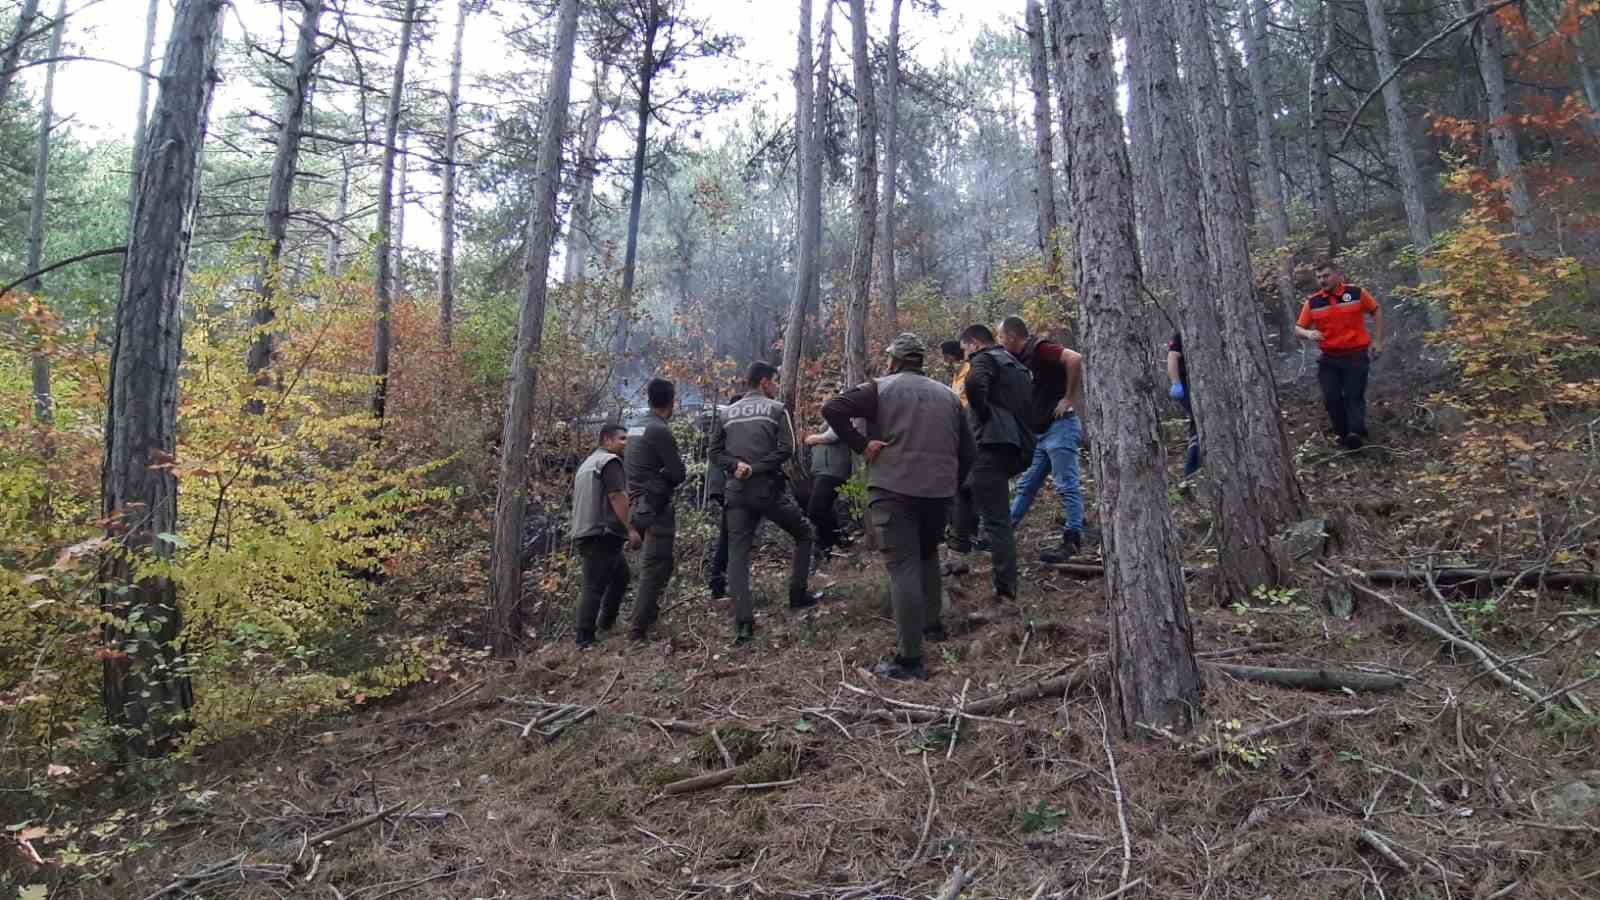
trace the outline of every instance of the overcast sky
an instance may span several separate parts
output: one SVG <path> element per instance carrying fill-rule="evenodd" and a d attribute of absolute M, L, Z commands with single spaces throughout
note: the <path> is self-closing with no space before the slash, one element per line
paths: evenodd
<path fill-rule="evenodd" d="M 750 100 L 793 109 L 790 75 L 795 63 L 799 8 L 793 0 L 688 0 L 691 12 L 709 19 L 716 28 L 739 35 L 745 42 L 737 60 L 695 62 L 695 80 L 707 85 L 737 85 L 748 89 Z M 132 133 L 141 76 L 112 65 L 77 60 L 58 67 L 56 111 L 81 141 L 126 140 Z M 1002 4 L 988 0 L 943 0 L 941 13 L 934 18 L 905 0 L 902 9 L 902 53 L 926 64 L 963 55 L 983 24 L 998 28 L 1020 25 L 1022 0 Z M 68 0 L 70 52 L 137 66 L 140 62 L 147 0 Z M 464 92 L 467 100 L 491 98 L 473 96 L 477 76 L 493 74 L 511 52 L 501 34 L 503 19 L 481 14 L 469 19 L 465 39 Z M 292 50 L 294 21 L 281 22 L 277 0 L 234 0 L 226 19 L 225 36 L 232 41 L 247 31 L 275 43 L 281 26 L 288 30 L 287 42 Z M 439 24 L 435 41 L 408 74 L 408 80 L 435 82 L 441 90 L 447 85 L 448 42 L 456 14 L 456 0 L 422 0 Z M 215 99 L 213 115 L 261 106 L 265 98 L 241 79 L 225 79 Z M 835 12 L 835 64 L 849 69 L 848 5 L 841 0 Z M 889 0 L 868 0 L 873 37 L 883 39 L 888 32 Z M 592 68 L 579 65 L 571 94 L 577 104 L 587 99 Z M 163 52 L 172 9 L 172 0 L 160 0 L 161 14 L 156 45 L 157 57 Z M 625 154 L 631 136 L 615 124 L 606 138 Z M 43 85 L 43 67 L 35 67 L 27 74 L 35 91 Z M 407 229 L 427 248 L 432 240 L 424 228 Z M 505 10 L 528 0 L 493 0 Z M 821 20 L 822 1 L 814 2 L 814 29 Z M 44 0 L 40 5 L 50 11 L 56 0 Z M 431 203 L 416 203 L 431 215 Z"/>

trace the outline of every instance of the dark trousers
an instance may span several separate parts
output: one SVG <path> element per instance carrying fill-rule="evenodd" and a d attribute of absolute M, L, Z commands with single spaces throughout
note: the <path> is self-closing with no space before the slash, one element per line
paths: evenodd
<path fill-rule="evenodd" d="M 597 628 L 608 629 L 615 623 L 623 596 L 632 577 L 623 552 L 624 539 L 613 535 L 600 535 L 577 540 L 582 567 L 583 591 L 577 614 L 576 632 L 580 640 L 592 638 Z"/>
<path fill-rule="evenodd" d="M 1355 354 L 1329 356 L 1323 354 L 1318 365 L 1318 379 L 1332 430 L 1340 439 L 1352 434 L 1365 439 L 1367 435 L 1366 406 L 1366 392 L 1370 363 L 1368 353 L 1364 350 Z"/>
<path fill-rule="evenodd" d="M 943 537 L 951 498 L 918 498 L 879 489 L 870 489 L 866 519 L 888 569 L 891 599 L 898 634 L 898 655 L 904 660 L 921 659 L 924 629 L 942 625 L 942 588 L 938 547 Z"/>
<path fill-rule="evenodd" d="M 659 601 L 674 571 L 675 512 L 669 501 L 664 509 L 653 518 L 644 530 L 640 582 L 637 594 L 632 629 L 639 634 L 655 623 L 659 610 Z"/>
<path fill-rule="evenodd" d="M 816 538 L 816 549 L 827 552 L 839 543 L 839 526 L 836 507 L 838 489 L 844 482 L 835 476 L 814 476 L 807 514 L 815 530 Z"/>
<path fill-rule="evenodd" d="M 1180 403 L 1187 417 L 1188 441 L 1185 458 L 1184 477 L 1186 478 L 1194 474 L 1201 467 L 1201 450 L 1196 421 L 1193 410 L 1192 399 L 1187 390 L 1186 386 L 1185 394 Z"/>
<path fill-rule="evenodd" d="M 789 585 L 791 600 L 806 591 L 812 551 L 813 532 L 810 524 L 786 487 L 780 483 L 760 497 L 757 491 L 746 497 L 730 497 L 727 513 L 729 540 L 729 575 L 736 624 L 752 623 L 754 602 L 751 587 L 751 551 L 758 528 L 763 519 L 769 519 L 790 535 L 794 542 Z"/>
<path fill-rule="evenodd" d="M 717 504 L 718 532 L 710 566 L 708 586 L 714 596 L 724 596 L 727 588 L 727 573 L 729 561 L 729 539 L 727 510 L 719 500 Z"/>
<path fill-rule="evenodd" d="M 972 492 L 969 485 L 964 483 L 960 487 L 956 496 L 950 524 L 951 532 L 949 546 L 953 551 L 961 553 L 970 552 L 975 537 L 978 531 L 979 523 L 977 508 L 973 500 Z"/>
<path fill-rule="evenodd" d="M 993 568 L 994 587 L 997 594 L 1012 597 L 1016 597 L 1018 570 L 1014 531 L 1009 514 L 1009 493 L 1010 473 L 1015 471 L 1019 450 L 1013 447 L 990 446 L 980 448 L 973 466 L 957 497 L 956 508 L 956 550 L 970 545 L 973 535 L 981 528 L 984 538 L 989 542 Z"/>

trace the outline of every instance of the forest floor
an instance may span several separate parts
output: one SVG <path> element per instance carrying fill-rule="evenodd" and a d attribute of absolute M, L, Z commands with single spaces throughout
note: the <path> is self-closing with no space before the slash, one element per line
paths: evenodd
<path fill-rule="evenodd" d="M 957 868 L 976 876 L 960 897 L 1594 898 L 1600 878 L 1600 722 L 1572 711 L 1540 711 L 1430 632 L 1358 589 L 1352 618 L 1334 616 L 1326 601 L 1349 590 L 1304 560 L 1298 589 L 1217 604 L 1198 575 L 1191 604 L 1197 646 L 1207 666 L 1204 724 L 1193 736 L 1125 740 L 1105 727 L 1107 633 L 1100 584 L 1031 563 L 1056 534 L 1054 497 L 1043 497 L 1024 533 L 1024 589 L 1017 605 L 991 605 L 986 565 L 950 583 L 951 641 L 932 646 L 928 682 L 886 683 L 863 672 L 893 646 L 880 564 L 860 549 L 813 582 L 826 602 L 801 614 L 764 606 L 753 645 L 732 649 L 730 615 L 683 562 L 655 639 L 640 649 L 617 635 L 582 653 L 565 637 L 536 645 L 513 666 L 466 661 L 450 677 L 363 710 L 203 750 L 169 784 L 64 811 L 53 825 L 75 827 L 82 862 L 101 853 L 101 878 L 74 880 L 52 865 L 22 876 L 61 897 L 442 898 L 941 897 Z M 1438 547 L 1434 561 L 1572 559 L 1567 569 L 1595 566 L 1574 519 L 1598 458 L 1591 450 L 1540 455 L 1537 471 L 1459 472 L 1456 437 L 1415 411 L 1405 376 L 1375 381 L 1374 433 L 1382 447 L 1341 455 L 1322 437 L 1314 384 L 1304 374 L 1281 389 L 1311 504 L 1338 534 L 1321 563 L 1334 570 L 1426 563 L 1394 548 Z M 1594 598 L 1528 588 L 1451 598 L 1465 636 L 1519 662 L 1527 682 L 1552 690 L 1596 675 L 1600 618 L 1559 614 L 1599 606 Z M 1214 666 L 1221 662 L 1406 675 L 1401 690 L 1309 692 L 1231 679 Z M 1426 587 L 1372 587 L 1450 629 Z M 1198 549 L 1208 528 L 1203 504 L 1174 490 L 1186 541 Z M 958 720 L 952 709 L 1052 680 L 1053 689 Z M 785 543 L 772 541 L 757 583 L 777 598 Z M 666 785 L 733 767 L 728 783 L 668 795 Z M 319 843 L 307 838 L 385 810 L 395 814 Z M 1167 422 L 1174 466 L 1181 461 L 1182 421 Z M 1600 710 L 1600 685 L 1591 680 L 1577 692 Z M 1550 425 L 1552 448 L 1560 435 L 1583 424 Z M 1539 529 L 1516 509 L 1537 504 Z"/>

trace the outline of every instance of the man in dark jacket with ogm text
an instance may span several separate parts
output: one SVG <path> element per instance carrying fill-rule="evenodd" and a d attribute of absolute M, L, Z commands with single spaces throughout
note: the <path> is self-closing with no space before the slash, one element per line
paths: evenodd
<path fill-rule="evenodd" d="M 721 467 L 727 475 L 725 486 L 729 540 L 729 577 L 735 616 L 735 643 L 745 643 L 754 637 L 754 606 L 750 583 L 750 555 L 756 532 L 763 518 L 773 520 L 795 540 L 789 587 L 789 607 L 797 610 L 814 604 L 807 587 L 813 536 L 812 527 L 793 498 L 782 467 L 794 455 L 795 443 L 792 421 L 783 404 L 777 400 L 778 370 L 767 362 L 752 363 L 746 379 L 751 390 L 743 398 L 727 407 L 714 430 L 710 448 L 710 464 Z"/>
<path fill-rule="evenodd" d="M 951 500 L 970 470 L 977 451 L 956 393 L 922 373 L 926 346 L 916 334 L 902 333 L 889 345 L 890 375 L 864 383 L 828 401 L 822 409 L 825 420 L 847 445 L 864 456 L 868 465 L 868 507 L 866 519 L 887 564 L 898 636 L 897 656 L 878 665 L 875 673 L 892 679 L 926 678 L 922 646 L 925 634 L 931 641 L 944 639 L 939 551 Z M 862 419 L 868 423 L 868 435 L 860 434 L 851 420 Z"/>

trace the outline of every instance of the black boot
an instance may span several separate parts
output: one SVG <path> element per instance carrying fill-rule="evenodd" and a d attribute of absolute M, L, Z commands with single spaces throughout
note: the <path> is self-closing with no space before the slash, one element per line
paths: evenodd
<path fill-rule="evenodd" d="M 725 600 L 728 596 L 728 591 L 726 579 L 715 577 L 709 580 L 708 585 L 709 591 L 713 600 Z"/>
<path fill-rule="evenodd" d="M 798 589 L 791 589 L 789 599 L 789 609 L 796 610 L 808 608 L 817 605 L 818 601 L 806 588 L 800 588 Z"/>
<path fill-rule="evenodd" d="M 891 659 L 882 661 L 873 668 L 872 673 L 877 676 L 894 680 L 925 680 L 927 676 L 922 657 L 907 658 L 898 655 Z"/>
<path fill-rule="evenodd" d="M 754 622 L 743 622 L 735 624 L 734 639 L 735 645 L 748 643 L 754 639 Z"/>
<path fill-rule="evenodd" d="M 578 648 L 583 649 L 591 647 L 596 643 L 595 634 L 592 632 L 578 631 L 576 634 L 576 644 Z"/>
<path fill-rule="evenodd" d="M 1040 556 L 1041 562 L 1048 564 L 1060 564 L 1068 562 L 1080 552 L 1081 546 L 1081 533 L 1076 529 L 1067 528 L 1063 532 L 1062 546 L 1057 550 L 1047 551 Z"/>

